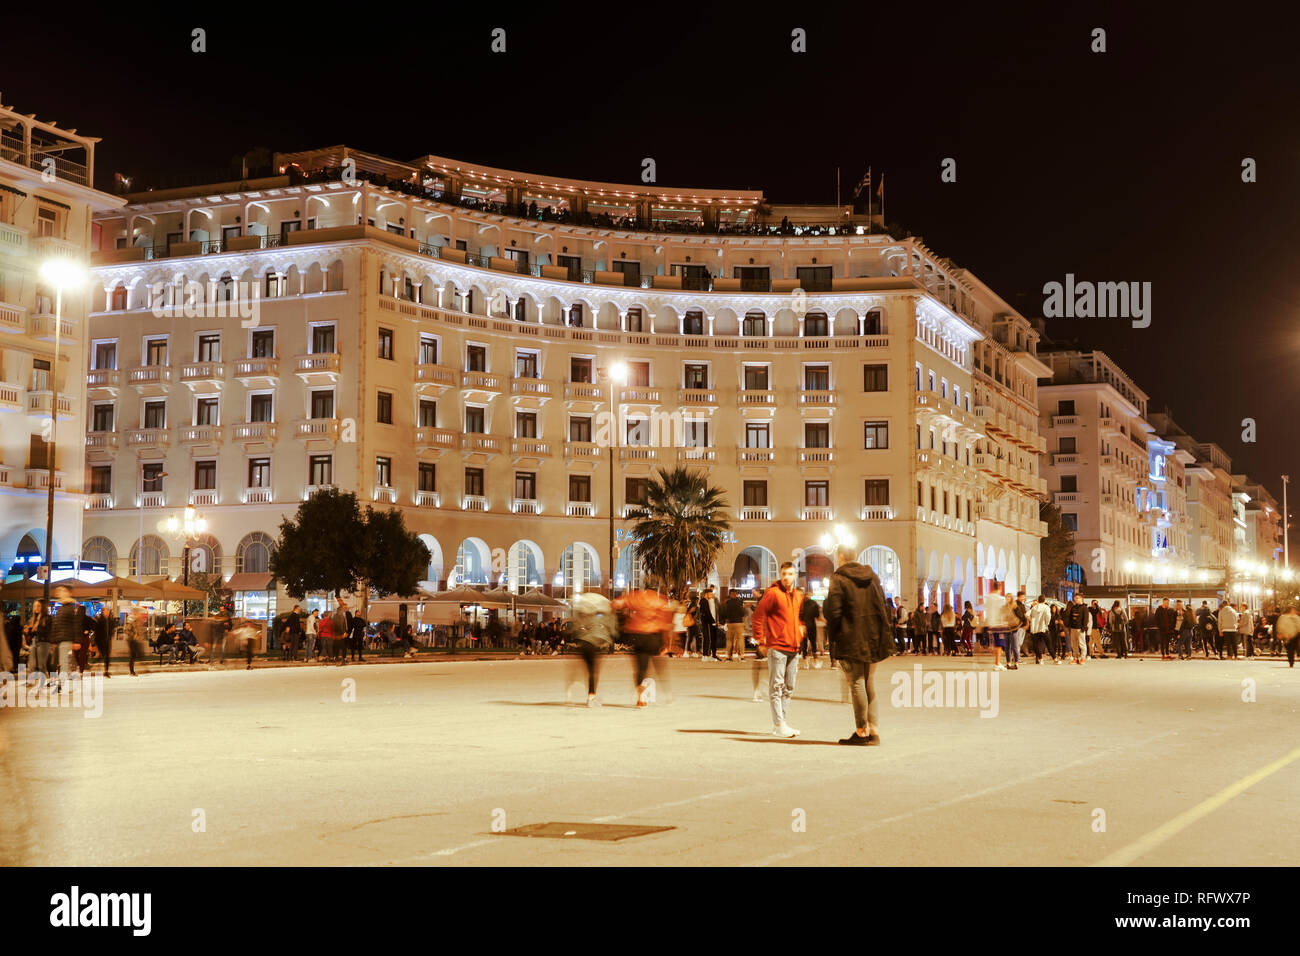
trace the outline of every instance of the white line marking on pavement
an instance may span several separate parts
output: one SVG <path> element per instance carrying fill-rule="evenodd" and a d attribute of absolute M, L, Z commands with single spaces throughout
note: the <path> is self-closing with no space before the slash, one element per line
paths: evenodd
<path fill-rule="evenodd" d="M 1243 792 L 1300 758 L 1300 747 L 1227 787 L 1172 819 L 1133 843 L 1091 865 L 1096 866 L 1126 866 L 1176 835 L 1198 820 L 1218 809 Z"/>
<path fill-rule="evenodd" d="M 1090 755 L 1053 768 L 1049 768 L 973 792 L 950 798 L 931 805 L 912 810 L 870 823 L 864 826 L 835 834 L 835 839 L 839 841 L 848 836 L 860 835 L 883 826 L 962 803 L 978 799 L 1009 788 L 1083 765 L 1119 753 L 1128 748 L 1120 747 Z M 785 861 L 793 857 L 820 849 L 820 845 L 804 845 L 799 848 L 764 858 L 752 865 L 765 866 Z M 1143 745 L 1179 732 L 1172 730 L 1143 739 L 1138 745 Z"/>

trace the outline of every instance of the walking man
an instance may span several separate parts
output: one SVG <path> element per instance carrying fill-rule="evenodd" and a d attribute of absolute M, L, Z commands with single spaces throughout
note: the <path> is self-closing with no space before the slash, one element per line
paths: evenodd
<path fill-rule="evenodd" d="M 1161 660 L 1172 660 L 1173 658 L 1169 653 L 1169 647 L 1173 640 L 1173 636 L 1178 624 L 1180 615 L 1169 605 L 1169 598 L 1163 598 L 1154 615 L 1156 628 L 1159 633 Z"/>
<path fill-rule="evenodd" d="M 1228 649 L 1230 658 L 1236 659 L 1237 625 L 1238 614 L 1229 602 L 1224 601 L 1218 612 L 1218 622 L 1220 635 L 1219 650 L 1219 659 L 1224 659 L 1224 650 Z"/>
<path fill-rule="evenodd" d="M 795 585 L 797 574 L 794 563 L 786 561 L 780 567 L 779 580 L 764 592 L 755 608 L 752 619 L 753 633 L 760 650 L 767 655 L 769 674 L 769 694 L 774 736 L 787 738 L 796 736 L 800 733 L 787 723 L 790 701 L 795 687 L 798 669 L 798 654 L 803 635 L 800 617 L 803 594 Z"/>
<path fill-rule="evenodd" d="M 1043 595 L 1039 595 L 1029 613 L 1029 630 L 1033 644 L 1035 663 L 1041 665 L 1044 652 L 1050 653 L 1048 646 L 1048 635 L 1051 617 L 1051 608 L 1046 603 Z"/>
<path fill-rule="evenodd" d="M 745 609 L 743 601 L 735 591 L 729 588 L 726 592 L 726 599 L 722 608 L 722 620 L 725 628 L 727 659 L 731 661 L 743 660 L 745 651 L 744 626 Z"/>
<path fill-rule="evenodd" d="M 872 746 L 880 744 L 873 681 L 876 665 L 892 653 L 892 622 L 881 583 L 870 567 L 856 562 L 852 549 L 840 545 L 835 552 L 836 570 L 832 576 L 823 610 L 828 645 L 835 648 L 835 655 L 851 689 L 855 728 L 854 733 L 838 741 L 844 745 Z"/>
<path fill-rule="evenodd" d="M 107 617 L 105 606 L 101 604 L 100 608 L 91 621 L 91 625 L 97 650 L 103 662 L 103 677 L 110 678 L 109 667 L 113 631 L 112 626 L 115 622 Z"/>
<path fill-rule="evenodd" d="M 303 626 L 300 605 L 295 603 L 288 617 L 286 626 L 289 637 L 289 660 L 297 662 L 303 631 Z"/>
<path fill-rule="evenodd" d="M 1083 643 L 1086 639 L 1086 628 L 1088 616 L 1088 611 L 1083 602 L 1082 596 L 1076 592 L 1073 601 L 1066 610 L 1066 626 L 1068 630 L 1070 653 L 1075 664 L 1082 664 L 1081 652 L 1087 645 Z"/>

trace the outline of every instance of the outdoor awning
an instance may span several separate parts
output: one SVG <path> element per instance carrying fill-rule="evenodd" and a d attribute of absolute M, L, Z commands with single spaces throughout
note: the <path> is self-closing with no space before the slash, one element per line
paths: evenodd
<path fill-rule="evenodd" d="M 268 573 L 243 572 L 234 574 L 224 585 L 225 589 L 233 591 L 268 591 L 273 590 L 272 575 Z"/>

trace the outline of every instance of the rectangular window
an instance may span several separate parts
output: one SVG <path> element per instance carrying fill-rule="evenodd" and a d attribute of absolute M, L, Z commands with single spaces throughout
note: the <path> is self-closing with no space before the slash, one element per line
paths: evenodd
<path fill-rule="evenodd" d="M 516 378 L 538 379 L 538 355 L 534 352 L 527 352 L 519 351 L 516 356 Z"/>
<path fill-rule="evenodd" d="M 377 397 L 376 418 L 378 423 L 392 424 L 392 413 L 393 397 L 391 393 L 383 392 L 378 392 Z"/>
<path fill-rule="evenodd" d="M 466 351 L 466 370 L 473 372 L 485 372 L 487 363 L 486 356 L 486 348 L 482 346 L 469 345 Z"/>
<path fill-rule="evenodd" d="M 312 354 L 323 353 L 335 353 L 335 327 L 331 325 L 312 326 L 311 339 L 311 350 Z"/>
<path fill-rule="evenodd" d="M 591 443 L 592 439 L 592 421 L 590 417 L 575 416 L 569 418 L 569 442 Z"/>
<path fill-rule="evenodd" d="M 745 429 L 745 447 L 753 449 L 767 449 L 771 447 L 770 440 L 770 422 L 747 422 Z"/>
<path fill-rule="evenodd" d="M 829 326 L 827 316 L 823 313 L 810 313 L 806 315 L 804 325 L 804 335 L 807 337 L 823 337 L 829 335 Z"/>
<path fill-rule="evenodd" d="M 768 391 L 768 367 L 764 365 L 745 365 L 743 373 L 744 390 Z"/>
<path fill-rule="evenodd" d="M 638 505 L 647 503 L 648 487 L 648 478 L 625 478 L 625 503 Z"/>
<path fill-rule="evenodd" d="M 249 420 L 253 422 L 273 422 L 273 394 L 261 393 L 252 395 L 250 399 Z"/>
<path fill-rule="evenodd" d="M 829 378 L 829 365 L 811 365 L 804 368 L 804 389 L 811 391 L 826 391 L 830 389 Z"/>
<path fill-rule="evenodd" d="M 422 462 L 418 464 L 418 490 L 422 492 L 432 492 L 436 491 L 436 465 L 433 463 Z"/>
<path fill-rule="evenodd" d="M 531 472 L 517 472 L 515 476 L 515 499 L 536 500 L 536 474 Z"/>
<path fill-rule="evenodd" d="M 381 487 L 387 487 L 391 486 L 392 470 L 392 459 L 389 457 L 376 457 L 376 484 Z"/>
<path fill-rule="evenodd" d="M 1071 531 L 1078 532 L 1078 518 L 1076 513 L 1062 513 L 1061 518 L 1063 526 Z"/>
<path fill-rule="evenodd" d="M 203 334 L 198 337 L 198 347 L 196 361 L 201 362 L 221 362 L 221 334 Z"/>
<path fill-rule="evenodd" d="M 686 363 L 684 367 L 684 389 L 708 389 L 709 367 L 705 364 Z"/>
<path fill-rule="evenodd" d="M 465 407 L 465 432 L 472 434 L 485 434 L 484 421 L 484 409 L 480 407 L 470 406 Z"/>
<path fill-rule="evenodd" d="M 309 466 L 310 484 L 314 486 L 332 485 L 332 455 L 317 455 L 309 457 Z"/>
<path fill-rule="evenodd" d="M 650 387 L 650 364 L 647 362 L 630 362 L 626 364 L 628 380 L 627 385 L 634 387 Z"/>
<path fill-rule="evenodd" d="M 117 369 L 117 342 L 108 343 L 96 343 L 94 351 L 94 369 Z"/>
<path fill-rule="evenodd" d="M 627 419 L 626 424 L 626 439 L 625 444 L 629 446 L 649 446 L 649 421 L 645 419 Z"/>
<path fill-rule="evenodd" d="M 827 507 L 829 502 L 829 482 L 824 481 L 805 481 L 805 507 Z"/>
<path fill-rule="evenodd" d="M 92 466 L 90 470 L 90 494 L 110 494 L 112 490 L 112 466 Z"/>
<path fill-rule="evenodd" d="M 589 358 L 572 358 L 570 366 L 570 383 L 590 384 L 592 381 L 592 360 Z"/>
<path fill-rule="evenodd" d="M 423 399 L 419 401 L 418 410 L 418 427 L 436 427 L 436 402 Z"/>
<path fill-rule="evenodd" d="M 272 358 L 275 354 L 274 329 L 262 329 L 253 331 L 251 341 L 251 358 Z"/>
<path fill-rule="evenodd" d="M 438 340 L 430 336 L 422 335 L 420 339 L 418 363 L 424 365 L 430 365 L 437 364 L 438 360 Z"/>
<path fill-rule="evenodd" d="M 889 427 L 888 422 L 880 421 L 869 421 L 864 423 L 864 449 L 884 449 L 889 447 L 888 436 Z"/>
<path fill-rule="evenodd" d="M 196 461 L 194 468 L 194 490 L 214 490 L 216 486 L 216 461 Z"/>
<path fill-rule="evenodd" d="M 537 417 L 536 413 L 532 413 L 516 412 L 516 438 L 537 438 Z"/>
<path fill-rule="evenodd" d="M 865 479 L 865 505 L 870 506 L 888 506 L 890 502 L 888 479 Z"/>
<path fill-rule="evenodd" d="M 326 419 L 334 417 L 334 394 L 332 390 L 316 390 L 311 393 L 311 419 Z"/>
<path fill-rule="evenodd" d="M 806 292 L 832 292 L 832 266 L 798 266 L 796 270 L 799 286 Z"/>
<path fill-rule="evenodd" d="M 1058 452 L 1064 454 L 1076 454 L 1076 437 L 1061 437 L 1059 440 L 1059 445 Z"/>
<path fill-rule="evenodd" d="M 95 404 L 93 410 L 92 431 L 105 432 L 114 430 L 114 406 L 110 404 Z"/>
<path fill-rule="evenodd" d="M 217 398 L 199 398 L 196 402 L 196 408 L 195 425 L 204 426 L 215 426 L 219 424 L 219 407 Z"/>
<path fill-rule="evenodd" d="M 1073 475 L 1061 475 L 1061 491 L 1064 493 L 1074 493 L 1078 491 L 1077 482 L 1077 476 Z"/>
<path fill-rule="evenodd" d="M 683 334 L 688 335 L 700 336 L 704 335 L 705 321 L 703 312 L 697 310 L 693 310 L 685 313 L 683 317 Z"/>
<path fill-rule="evenodd" d="M 743 318 L 742 335 L 749 337 L 762 337 L 766 336 L 766 316 L 761 313 L 755 314 L 748 314 Z"/>
<path fill-rule="evenodd" d="M 643 324 L 644 321 L 642 309 L 638 307 L 628 309 L 626 319 L 627 327 L 626 331 L 640 333 L 644 331 Z"/>
<path fill-rule="evenodd" d="M 804 428 L 805 432 L 804 443 L 804 448 L 830 448 L 830 424 L 826 422 L 806 422 Z"/>
<path fill-rule="evenodd" d="M 691 448 L 709 448 L 709 422 L 705 420 L 687 420 L 683 422 L 684 428 L 684 446 Z"/>
<path fill-rule="evenodd" d="M 168 341 L 165 337 L 158 339 L 150 339 L 146 341 L 145 356 L 145 366 L 165 366 L 167 362 L 167 351 Z"/>
<path fill-rule="evenodd" d="M 381 359 L 393 360 L 393 330 L 385 328 L 378 328 L 378 348 L 377 357 Z"/>
<path fill-rule="evenodd" d="M 247 488 L 266 488 L 271 486 L 271 461 L 269 457 L 248 459 L 248 467 Z"/>
<path fill-rule="evenodd" d="M 768 502 L 767 493 L 767 482 L 763 480 L 744 480 L 743 485 L 743 502 L 745 507 L 766 507 Z"/>
<path fill-rule="evenodd" d="M 166 401 L 146 401 L 144 409 L 144 428 L 151 429 L 160 429 L 166 427 Z"/>
<path fill-rule="evenodd" d="M 1075 405 L 1075 400 L 1058 400 L 1058 406 L 1057 415 L 1062 416 L 1072 416 L 1076 414 Z"/>
<path fill-rule="evenodd" d="M 484 474 L 482 469 L 478 468 L 466 468 L 464 473 L 465 493 L 467 495 L 480 497 L 484 495 Z"/>
<path fill-rule="evenodd" d="M 580 502 L 589 503 L 591 499 L 591 478 L 587 475 L 570 475 L 568 500 L 572 502 Z"/>
<path fill-rule="evenodd" d="M 162 463 L 143 463 L 142 468 L 142 488 L 143 492 L 157 493 L 163 491 L 163 475 L 164 471 Z"/>

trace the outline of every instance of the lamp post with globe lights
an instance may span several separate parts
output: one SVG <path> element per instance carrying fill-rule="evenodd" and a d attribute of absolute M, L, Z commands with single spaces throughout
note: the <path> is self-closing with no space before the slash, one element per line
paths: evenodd
<path fill-rule="evenodd" d="M 615 401 L 615 387 L 625 385 L 627 380 L 627 366 L 622 362 L 616 362 L 609 366 L 603 366 L 598 369 L 597 376 L 600 383 L 609 385 L 611 423 L 610 428 L 611 439 L 609 445 L 609 598 L 613 597 L 616 567 L 614 478 L 616 450 L 619 442 L 617 405 Z"/>
<path fill-rule="evenodd" d="M 191 506 L 187 506 L 180 518 L 174 515 L 166 519 L 161 526 L 172 538 L 183 539 L 182 568 L 182 583 L 187 587 L 190 562 L 191 541 L 205 533 L 207 528 L 207 520 Z M 187 614 L 188 600 L 183 603 L 182 613 Z"/>

